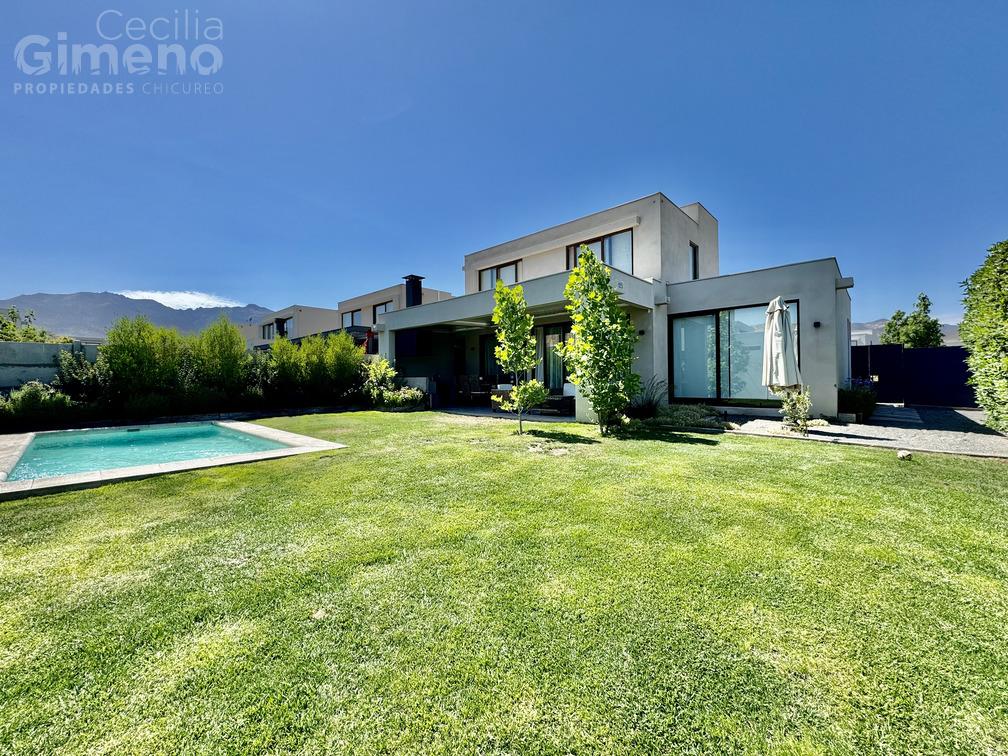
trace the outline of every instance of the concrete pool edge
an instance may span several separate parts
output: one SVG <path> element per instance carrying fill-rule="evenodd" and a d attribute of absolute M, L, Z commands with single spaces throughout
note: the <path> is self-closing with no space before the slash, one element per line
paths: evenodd
<path fill-rule="evenodd" d="M 33 439 L 42 433 L 12 434 L 0 438 L 0 501 L 71 490 L 96 487 L 107 483 L 142 479 L 162 474 L 282 458 L 320 451 L 346 448 L 346 445 L 241 421 L 208 421 L 212 424 L 283 444 L 284 448 L 255 452 L 109 469 L 15 482 L 7 481 L 7 477 Z M 154 427 L 179 423 L 153 423 L 134 427 Z M 63 433 L 68 431 L 59 430 L 43 433 Z M 101 430 L 93 427 L 85 430 Z"/>

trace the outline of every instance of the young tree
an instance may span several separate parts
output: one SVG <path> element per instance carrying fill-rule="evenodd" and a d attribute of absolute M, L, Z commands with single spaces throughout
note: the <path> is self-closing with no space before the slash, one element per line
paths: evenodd
<path fill-rule="evenodd" d="M 619 298 L 610 283 L 610 270 L 583 244 L 579 249 L 578 264 L 572 271 L 565 289 L 566 307 L 572 318 L 572 338 L 565 344 L 557 346 L 557 352 L 567 363 L 572 381 L 590 402 L 596 414 L 601 434 L 605 435 L 614 427 L 639 387 L 640 379 L 632 370 L 637 333 L 627 314 L 619 306 Z"/>
<path fill-rule="evenodd" d="M 897 310 L 886 324 L 881 335 L 881 343 L 886 344 L 901 344 L 908 348 L 937 347 L 942 345 L 943 337 L 940 323 L 938 319 L 931 317 L 931 300 L 923 293 L 919 293 L 914 311 L 908 315 L 903 310 Z"/>
<path fill-rule="evenodd" d="M 524 380 L 527 374 L 538 362 L 535 338 L 533 332 L 534 318 L 528 311 L 521 284 L 509 288 L 498 278 L 494 294 L 495 304 L 492 319 L 496 327 L 497 344 L 495 354 L 497 361 L 504 371 L 513 377 L 511 392 L 506 399 L 493 397 L 505 411 L 517 413 L 519 434 L 523 433 L 522 416 L 528 411 L 546 400 L 548 394 L 544 385 L 536 379 Z"/>
<path fill-rule="evenodd" d="M 978 403 L 985 409 L 988 426 L 1003 432 L 1008 431 L 1008 240 L 997 243 L 989 249 L 985 261 L 964 283 L 964 315 L 960 330 L 963 341 L 969 351 L 968 364 L 971 374 L 970 382 L 974 387 Z"/>

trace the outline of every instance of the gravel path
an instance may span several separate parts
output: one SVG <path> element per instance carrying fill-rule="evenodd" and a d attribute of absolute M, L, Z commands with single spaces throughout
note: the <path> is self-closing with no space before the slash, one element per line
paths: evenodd
<path fill-rule="evenodd" d="M 976 410 L 958 410 L 941 408 L 904 407 L 881 405 L 867 424 L 832 424 L 827 426 L 810 428 L 809 438 L 817 441 L 885 447 L 915 451 L 938 452 L 1008 459 L 1008 438 L 991 430 L 983 425 L 983 413 Z M 738 432 L 749 434 L 795 437 L 793 433 L 784 430 L 780 421 L 775 419 L 734 416 L 729 418 L 738 425 Z"/>

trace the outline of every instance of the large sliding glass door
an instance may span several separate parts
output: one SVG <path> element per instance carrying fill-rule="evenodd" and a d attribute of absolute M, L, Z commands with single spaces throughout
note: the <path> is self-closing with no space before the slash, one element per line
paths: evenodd
<path fill-rule="evenodd" d="M 674 398 L 693 399 L 774 399 L 774 395 L 762 384 L 762 363 L 766 305 L 752 307 L 724 309 L 702 314 L 671 318 L 671 357 L 672 393 Z M 798 302 L 789 302 L 794 339 L 800 355 Z"/>

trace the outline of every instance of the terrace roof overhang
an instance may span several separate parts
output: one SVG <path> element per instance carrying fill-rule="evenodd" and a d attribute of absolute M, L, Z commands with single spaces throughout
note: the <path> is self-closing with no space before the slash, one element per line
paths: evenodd
<path fill-rule="evenodd" d="M 380 316 L 376 331 L 392 331 L 439 326 L 462 329 L 491 327 L 491 317 L 494 307 L 494 291 L 484 291 L 476 293 L 390 312 Z M 531 313 L 540 318 L 564 315 L 564 290 L 570 274 L 567 270 L 559 273 L 520 282 Z M 655 302 L 655 283 L 612 268 L 611 284 L 624 304 L 633 309 L 653 309 Z"/>

